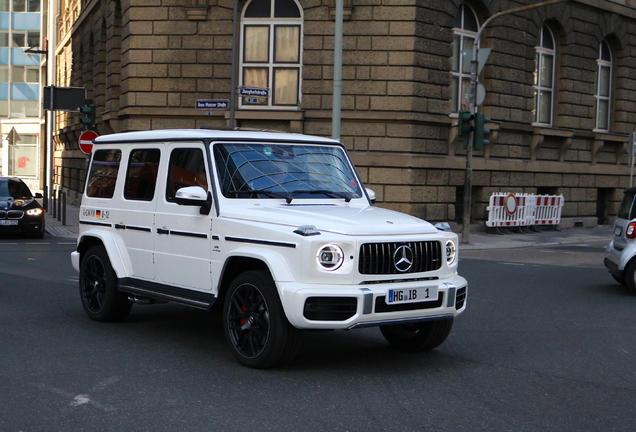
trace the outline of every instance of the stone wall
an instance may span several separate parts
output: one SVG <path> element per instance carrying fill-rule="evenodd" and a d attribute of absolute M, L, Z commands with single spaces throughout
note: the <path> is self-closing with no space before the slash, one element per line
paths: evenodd
<path fill-rule="evenodd" d="M 491 145 L 473 155 L 473 218 L 485 220 L 488 198 L 492 192 L 553 192 L 565 196 L 564 218 L 595 218 L 599 203 L 608 215 L 614 214 L 629 179 L 627 141 L 636 119 L 636 79 L 633 75 L 636 59 L 631 54 L 636 43 L 636 6 L 630 3 L 589 0 L 562 3 L 493 20 L 484 33 L 481 46 L 493 49 L 480 78 L 488 94 L 480 110 L 492 119 Z M 341 139 L 351 153 L 367 186 L 376 190 L 379 205 L 436 221 L 460 219 L 466 159 L 463 142 L 457 139 L 456 116 L 450 114 L 453 23 L 460 0 L 346 0 L 343 45 Z M 164 128 L 227 127 L 229 113 L 220 111 L 210 115 L 194 109 L 196 99 L 227 99 L 230 93 L 233 0 L 210 0 L 208 9 L 185 8 L 183 0 L 89 0 L 64 40 L 58 46 L 58 85 L 85 86 L 98 107 L 98 133 Z M 332 0 L 300 0 L 304 15 L 302 93 L 301 109 L 285 111 L 237 110 L 237 126 L 275 129 L 326 136 L 331 136 L 334 26 Z M 557 45 L 556 91 L 553 127 L 532 126 L 534 63 L 538 34 L 544 22 L 553 30 Z M 80 130 L 78 114 L 61 113 L 58 117 L 56 181 L 70 189 L 83 187 L 85 159 L 75 147 Z M 605 37 L 610 44 L 614 58 L 612 112 L 610 133 L 595 132 L 595 93 L 598 46 Z M 470 1 L 481 23 L 495 12 L 533 3 L 533 1 Z"/>

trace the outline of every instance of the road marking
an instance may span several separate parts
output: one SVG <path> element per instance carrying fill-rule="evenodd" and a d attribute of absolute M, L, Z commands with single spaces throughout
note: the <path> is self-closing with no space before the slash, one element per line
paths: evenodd
<path fill-rule="evenodd" d="M 523 263 L 512 263 L 504 262 L 500 264 L 506 265 L 510 265 L 523 266 L 527 264 Z"/>

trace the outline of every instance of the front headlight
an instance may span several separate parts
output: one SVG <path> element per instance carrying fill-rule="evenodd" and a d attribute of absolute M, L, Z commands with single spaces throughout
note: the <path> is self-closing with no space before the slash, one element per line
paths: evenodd
<path fill-rule="evenodd" d="M 35 209 L 30 209 L 26 211 L 26 214 L 32 216 L 38 216 L 42 214 L 43 213 L 43 209 L 41 208 L 33 208 Z"/>
<path fill-rule="evenodd" d="M 455 241 L 452 239 L 448 239 L 446 243 L 445 249 L 446 251 L 446 258 L 447 264 L 448 266 L 452 266 L 455 262 L 457 258 L 457 249 Z"/>
<path fill-rule="evenodd" d="M 341 248 L 334 244 L 327 244 L 320 248 L 317 254 L 317 262 L 319 266 L 326 270 L 331 271 L 337 270 L 342 264 L 344 260 L 344 254 Z"/>

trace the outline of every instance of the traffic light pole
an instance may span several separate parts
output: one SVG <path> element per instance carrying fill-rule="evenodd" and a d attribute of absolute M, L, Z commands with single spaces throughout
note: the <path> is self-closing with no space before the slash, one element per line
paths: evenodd
<path fill-rule="evenodd" d="M 493 14 L 481 25 L 475 37 L 472 52 L 471 68 L 470 89 L 472 92 L 469 102 L 469 108 L 470 114 L 474 117 L 477 110 L 478 58 L 479 46 L 479 42 L 482 32 L 491 21 L 500 16 L 559 3 L 565 2 L 571 0 L 550 0 L 539 3 L 511 9 Z M 472 209 L 472 163 L 474 136 L 474 130 L 470 132 L 467 148 L 464 188 L 464 203 L 462 223 L 462 243 L 468 244 L 470 235 L 470 224 Z"/>

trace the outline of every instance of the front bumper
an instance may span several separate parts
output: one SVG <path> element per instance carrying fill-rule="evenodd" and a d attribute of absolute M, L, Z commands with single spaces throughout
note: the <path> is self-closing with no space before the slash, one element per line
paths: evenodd
<path fill-rule="evenodd" d="M 467 283 L 463 277 L 456 275 L 451 278 L 443 280 L 407 282 L 350 286 L 331 286 L 278 282 L 282 302 L 288 319 L 295 327 L 303 329 L 352 329 L 358 327 L 364 327 L 455 317 L 466 309 Z M 389 289 L 404 289 L 419 288 L 436 284 L 438 291 L 437 299 L 420 302 L 387 304 L 385 298 Z"/>
<path fill-rule="evenodd" d="M 15 225 L 0 225 L 0 233 L 13 234 L 34 234 L 40 232 L 44 223 L 44 218 L 25 217 L 17 221 L 19 222 Z"/>

